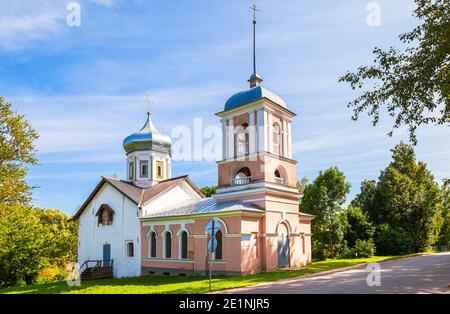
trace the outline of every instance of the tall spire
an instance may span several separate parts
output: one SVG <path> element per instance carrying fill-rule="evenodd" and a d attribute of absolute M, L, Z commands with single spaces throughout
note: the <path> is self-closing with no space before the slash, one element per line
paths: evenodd
<path fill-rule="evenodd" d="M 250 88 L 254 87 L 258 85 L 262 82 L 262 78 L 257 74 L 256 59 L 256 12 L 260 12 L 259 11 L 256 6 L 256 4 L 249 8 L 253 10 L 253 73 L 248 81 L 250 82 Z"/>

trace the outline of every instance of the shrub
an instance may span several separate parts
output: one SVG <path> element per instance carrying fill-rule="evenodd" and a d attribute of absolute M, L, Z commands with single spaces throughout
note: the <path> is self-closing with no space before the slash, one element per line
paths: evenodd
<path fill-rule="evenodd" d="M 394 228 L 390 228 L 386 225 L 382 225 L 379 232 L 376 242 L 377 254 L 380 255 L 396 255 L 407 254 L 412 252 L 414 243 L 411 237 L 403 228 L 399 227 Z"/>
<path fill-rule="evenodd" d="M 66 277 L 66 271 L 55 265 L 54 266 L 50 266 L 42 269 L 38 274 L 37 278 L 36 279 L 36 283 L 40 284 L 44 283 L 48 283 L 57 281 L 61 281 L 65 279 Z"/>
<path fill-rule="evenodd" d="M 360 239 L 356 240 L 355 246 L 351 248 L 347 247 L 342 247 L 338 256 L 338 258 L 344 259 L 342 258 L 365 258 L 373 256 L 375 252 L 375 246 L 372 239 L 367 240 L 363 240 Z"/>
<path fill-rule="evenodd" d="M 373 256 L 375 253 L 375 246 L 372 239 L 366 240 L 357 239 L 355 245 L 351 250 L 351 253 L 354 257 L 359 258 L 365 258 Z"/>

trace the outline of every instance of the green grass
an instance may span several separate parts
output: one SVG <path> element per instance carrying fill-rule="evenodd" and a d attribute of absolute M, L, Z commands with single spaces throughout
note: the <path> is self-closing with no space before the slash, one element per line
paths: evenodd
<path fill-rule="evenodd" d="M 167 293 L 177 294 L 182 293 L 204 293 L 208 292 L 208 278 L 204 276 L 184 277 L 150 276 L 140 277 L 83 281 L 80 287 L 70 287 L 64 282 L 60 282 L 19 287 L 14 287 L 0 290 L 0 294 L 57 294 L 64 293 L 87 294 L 144 294 Z M 330 260 L 315 262 L 302 269 L 296 270 L 281 270 L 253 275 L 243 276 L 213 276 L 212 285 L 212 291 L 218 291 L 233 288 L 256 285 L 256 284 L 301 276 L 363 263 L 379 262 L 385 260 L 400 258 L 405 256 L 376 256 L 369 258 Z"/>

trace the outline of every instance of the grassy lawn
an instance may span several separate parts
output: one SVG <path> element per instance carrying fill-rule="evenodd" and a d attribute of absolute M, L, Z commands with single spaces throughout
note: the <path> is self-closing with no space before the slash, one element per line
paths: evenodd
<path fill-rule="evenodd" d="M 27 293 L 36 294 L 55 294 L 64 293 L 87 294 L 145 294 L 168 293 L 176 294 L 181 293 L 204 293 L 208 292 L 208 278 L 204 276 L 187 277 L 147 276 L 143 277 L 83 281 L 79 287 L 70 287 L 64 282 L 60 282 L 45 284 L 9 288 L 0 290 L 0 294 L 10 293 L 15 294 L 23 294 Z M 313 263 L 304 268 L 297 270 L 281 270 L 253 275 L 243 276 L 213 276 L 212 289 L 214 291 L 255 285 L 260 283 L 296 277 L 363 263 L 369 263 L 398 258 L 400 256 L 376 256 L 369 258 L 330 260 L 322 261 Z"/>

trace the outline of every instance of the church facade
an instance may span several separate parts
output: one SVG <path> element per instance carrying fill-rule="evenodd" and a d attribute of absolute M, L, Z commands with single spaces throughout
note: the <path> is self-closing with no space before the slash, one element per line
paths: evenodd
<path fill-rule="evenodd" d="M 300 196 L 297 189 L 296 170 L 297 163 L 292 156 L 292 123 L 295 115 L 288 107 L 282 98 L 262 86 L 262 78 L 256 73 L 256 61 L 254 49 L 253 73 L 248 81 L 249 88 L 230 97 L 220 112 L 216 113 L 222 125 L 222 159 L 217 162 L 218 168 L 217 192 L 211 197 L 206 197 L 187 176 L 171 177 L 171 139 L 156 128 L 149 112 L 144 127 L 124 139 L 123 144 L 126 155 L 126 180 L 103 177 L 72 219 L 79 221 L 78 262 L 82 270 L 98 270 L 101 275 L 104 268 L 115 277 L 124 277 L 155 274 L 175 274 L 182 275 L 205 274 L 211 266 L 215 274 L 251 274 L 283 268 L 298 268 L 311 263 L 311 223 L 313 216 L 299 212 Z M 208 227 L 213 219 L 219 229 L 212 231 Z M 253 23 L 255 33 L 255 15 Z"/>
<path fill-rule="evenodd" d="M 299 212 L 300 195 L 296 186 L 296 161 L 292 159 L 292 120 L 295 115 L 280 97 L 263 87 L 261 78 L 255 74 L 249 78 L 250 88 L 230 97 L 222 110 L 216 114 L 222 123 L 223 156 L 218 163 L 218 189 L 212 197 L 206 197 L 187 176 L 171 177 L 171 139 L 157 130 L 152 121 L 150 112 L 142 129 L 126 138 L 123 143 L 126 154 L 127 180 L 103 177 L 73 218 L 79 221 L 78 261 L 80 265 L 88 261 L 99 261 L 108 266 L 112 266 L 114 277 L 135 276 L 153 274 L 205 274 L 211 265 L 215 274 L 250 274 L 288 267 L 297 268 L 311 263 L 311 222 L 313 216 Z M 211 237 L 204 228 L 212 218 L 219 222 L 220 228 L 215 235 L 216 247 L 210 257 L 208 251 L 208 241 Z"/>

